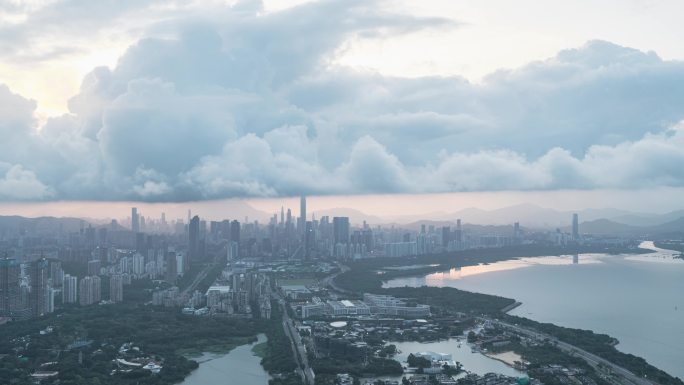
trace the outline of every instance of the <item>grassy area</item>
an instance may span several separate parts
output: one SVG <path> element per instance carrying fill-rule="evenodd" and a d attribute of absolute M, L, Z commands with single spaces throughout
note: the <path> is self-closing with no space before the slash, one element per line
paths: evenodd
<path fill-rule="evenodd" d="M 598 334 L 588 330 L 575 329 L 563 327 L 548 323 L 542 323 L 520 317 L 507 315 L 503 318 L 509 322 L 532 328 L 553 336 L 560 340 L 578 347 L 603 358 L 628 370 L 641 377 L 648 378 L 661 385 L 684 385 L 682 380 L 674 377 L 663 371 L 647 363 L 643 358 L 635 356 L 631 354 L 621 352 L 615 347 L 617 340 L 605 334 Z"/>
<path fill-rule="evenodd" d="M 153 385 L 164 385 L 178 383 L 198 365 L 183 355 L 208 351 L 225 352 L 239 345 L 255 341 L 258 334 L 264 326 L 253 320 L 190 316 L 182 314 L 175 309 L 167 309 L 123 303 L 114 305 L 100 306 L 74 307 L 47 316 L 26 321 L 9 323 L 0 327 L 0 355 L 7 354 L 0 362 L 0 378 L 18 378 L 22 384 L 30 373 L 40 369 L 43 362 L 55 362 L 49 368 L 59 372 L 57 377 L 43 382 L 65 385 L 95 384 L 130 385 L 141 383 Z M 117 367 L 112 361 L 119 356 L 118 350 L 121 344 L 131 342 L 144 354 L 164 363 L 162 371 L 156 376 L 140 368 L 129 373 L 111 376 L 110 372 Z M 73 341 L 89 341 L 87 345 L 77 349 L 68 347 Z M 48 325 L 53 327 L 53 333 L 40 334 Z M 82 364 L 79 363 L 79 354 L 82 354 Z"/>
<path fill-rule="evenodd" d="M 188 348 L 182 348 L 175 351 L 176 354 L 191 358 L 200 357 L 203 353 L 222 354 L 227 354 L 236 347 L 251 343 L 254 341 L 254 337 L 244 338 L 237 337 L 239 338 L 234 338 L 230 341 L 218 342 L 207 339 L 197 341 L 197 343 L 201 348 L 196 347 Z"/>

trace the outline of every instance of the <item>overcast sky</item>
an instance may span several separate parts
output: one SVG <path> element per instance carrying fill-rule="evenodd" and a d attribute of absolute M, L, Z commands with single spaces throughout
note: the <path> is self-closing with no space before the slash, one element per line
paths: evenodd
<path fill-rule="evenodd" d="M 0 2 L 0 194 L 2 201 L 117 200 L 153 202 L 291 196 L 303 193 L 325 195 L 507 191 L 611 190 L 634 194 L 684 186 L 684 65 L 683 24 L 684 1 L 606 1 L 371 1 L 367 0 L 243 2 L 127 0 L 11 0 Z M 665 205 L 681 206 L 671 195 Z"/>

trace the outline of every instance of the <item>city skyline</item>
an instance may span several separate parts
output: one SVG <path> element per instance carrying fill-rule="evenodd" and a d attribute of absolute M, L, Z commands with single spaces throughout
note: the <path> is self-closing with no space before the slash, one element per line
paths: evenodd
<path fill-rule="evenodd" d="M 684 0 L 489 0 L 0 0 L 0 383 L 52 385 L 221 385 L 227 382 L 244 385 L 684 385 L 684 167 Z"/>
<path fill-rule="evenodd" d="M 338 196 L 308 196 L 309 213 L 338 211 L 350 209 L 364 215 L 377 218 L 382 221 L 404 223 L 422 219 L 442 219 L 455 212 L 473 208 L 481 210 L 490 211 L 521 205 L 530 205 L 546 209 L 567 212 L 589 210 L 620 210 L 636 214 L 655 215 L 684 210 L 684 203 L 680 198 L 684 189 L 671 188 L 639 191 L 589 191 L 581 190 L 545 192 L 492 192 L 407 195 L 403 194 Z M 133 206 L 141 210 L 144 216 L 159 218 L 163 213 L 169 222 L 181 218 L 186 222 L 187 210 L 192 209 L 202 217 L 210 219 L 235 218 L 242 220 L 246 216 L 263 221 L 284 209 L 295 209 L 294 215 L 299 216 L 300 196 L 291 197 L 250 199 L 234 199 L 194 202 L 157 203 L 141 202 L 98 202 L 94 201 L 80 202 L 0 202 L 0 208 L 4 215 L 16 215 L 30 217 L 50 216 L 61 217 L 77 217 L 96 220 L 123 219 Z M 395 209 L 401 207 L 400 212 Z"/>

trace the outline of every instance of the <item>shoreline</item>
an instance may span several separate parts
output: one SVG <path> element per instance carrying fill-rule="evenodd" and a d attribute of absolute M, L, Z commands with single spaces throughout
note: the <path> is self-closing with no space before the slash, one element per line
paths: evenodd
<path fill-rule="evenodd" d="M 507 314 L 511 311 L 523 305 L 523 303 L 518 301 L 515 301 L 514 303 L 505 307 L 501 309 L 501 312 Z"/>
<path fill-rule="evenodd" d="M 386 285 L 390 280 L 414 277 L 422 277 L 433 273 L 437 270 L 445 271 L 452 263 L 441 263 L 438 268 L 428 268 L 398 271 L 386 269 L 388 260 L 384 259 L 381 266 L 379 261 L 363 261 L 351 264 L 351 272 L 346 277 L 342 277 L 341 283 L 343 287 L 356 284 L 371 292 L 393 293 L 400 296 L 404 294 L 412 298 L 426 296 L 418 293 L 427 293 L 438 294 L 434 289 L 440 289 L 440 286 L 432 286 L 425 284 L 421 286 L 411 286 L 407 285 L 388 288 Z M 597 338 L 605 336 L 611 339 L 606 345 L 610 350 L 594 353 L 591 344 L 585 345 L 588 351 L 638 374 L 644 374 L 648 373 L 649 377 L 661 379 L 663 383 L 682 384 L 673 375 L 651 364 L 639 355 L 622 351 L 616 347 L 620 341 L 616 338 L 609 335 L 570 326 L 562 326 L 554 324 L 547 324 L 552 328 L 551 335 L 555 332 L 570 332 L 580 336 L 590 333 L 595 334 Z M 582 250 L 586 253 L 593 254 L 601 253 L 612 256 L 623 254 L 630 256 L 655 253 L 659 251 L 649 247 L 643 241 L 638 247 L 627 250 Z M 519 301 L 509 298 L 511 302 L 502 305 L 496 310 L 492 309 L 491 315 L 495 311 L 505 317 L 513 317 L 528 321 L 536 327 L 542 327 L 546 325 L 542 322 L 507 314 L 523 304 Z M 508 250 L 509 253 L 502 252 L 498 253 L 493 252 L 485 257 L 478 258 L 480 263 L 485 262 L 493 263 L 520 258 L 516 253 L 522 250 Z M 477 257 L 472 255 L 461 255 L 461 267 L 471 265 Z M 380 276 L 368 274 L 367 270 L 382 267 L 388 271 L 387 275 Z M 473 302 L 481 293 L 459 289 L 452 287 L 454 296 L 462 292 L 471 294 Z M 397 260 L 390 266 L 396 266 L 403 262 L 409 265 L 415 265 L 415 259 L 406 258 L 401 261 Z M 371 281 L 380 281 L 379 289 L 368 284 L 360 284 L 361 279 L 367 279 Z M 567 252 L 557 254 L 535 255 L 526 254 L 528 258 L 559 255 L 572 255 Z M 438 262 L 439 257 L 431 256 L 426 262 Z M 637 356 L 641 362 L 633 362 L 629 360 L 629 356 Z M 454 305 L 443 300 L 435 304 L 450 306 Z M 499 296 L 488 295 L 493 299 Z"/>
<path fill-rule="evenodd" d="M 510 362 L 505 359 L 498 357 L 496 357 L 496 355 L 489 353 L 480 352 L 480 353 L 489 358 L 503 363 L 512 368 L 516 370 L 524 373 L 524 371 L 520 370 L 515 367 L 515 362 Z M 518 354 L 512 351 L 507 351 L 509 352 L 496 353 L 499 354 L 511 353 L 517 355 Z M 522 360 L 522 357 L 519 358 Z"/>

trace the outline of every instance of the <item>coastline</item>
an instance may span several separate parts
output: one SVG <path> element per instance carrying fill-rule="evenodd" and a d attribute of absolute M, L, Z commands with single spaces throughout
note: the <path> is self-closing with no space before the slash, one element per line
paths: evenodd
<path fill-rule="evenodd" d="M 522 302 L 516 301 L 514 303 L 505 307 L 501 309 L 501 312 L 507 314 L 511 311 L 522 305 Z"/>
<path fill-rule="evenodd" d="M 516 353 L 512 351 L 507 351 L 509 352 L 503 352 L 494 354 L 481 352 L 481 354 L 485 355 L 487 357 L 501 362 L 507 365 L 512 368 L 518 370 L 515 366 L 515 360 L 511 361 L 505 359 L 505 358 L 501 357 L 501 355 L 510 354 L 514 354 L 518 357 L 520 362 L 523 359 Z"/>
<path fill-rule="evenodd" d="M 440 271 L 447 271 L 454 267 L 463 267 L 477 264 L 492 263 L 524 257 L 534 258 L 547 256 L 572 255 L 572 251 L 555 248 L 525 248 L 514 247 L 496 251 L 490 249 L 464 253 L 452 253 L 448 259 L 443 255 L 432 255 L 419 258 L 380 258 L 370 261 L 365 260 L 348 264 L 349 270 L 337 277 L 336 284 L 346 289 L 379 293 L 411 298 L 451 311 L 481 311 L 486 314 L 511 317 L 512 322 L 520 322 L 543 331 L 560 339 L 573 342 L 579 347 L 602 358 L 633 372 L 638 376 L 646 376 L 665 384 L 682 384 L 681 380 L 650 364 L 643 358 L 617 350 L 615 346 L 620 342 L 616 338 L 603 334 L 597 334 L 590 330 L 577 329 L 543 323 L 507 314 L 523 304 L 514 299 L 482 294 L 476 292 L 447 287 L 425 286 L 410 286 L 384 287 L 385 283 L 393 279 L 409 277 L 420 277 Z M 611 255 L 624 254 L 638 255 L 654 253 L 652 248 L 644 248 L 643 243 L 639 247 L 617 248 L 606 250 L 594 250 L 587 248 L 578 252 L 591 254 L 600 253 Z M 396 269 L 397 265 L 419 265 L 438 263 L 436 267 L 401 270 Z M 498 302 L 499 306 L 495 308 L 481 306 L 486 303 L 494 304 Z M 382 274 L 377 274 L 377 270 L 384 270 Z M 387 269 L 389 265 L 395 269 Z"/>

